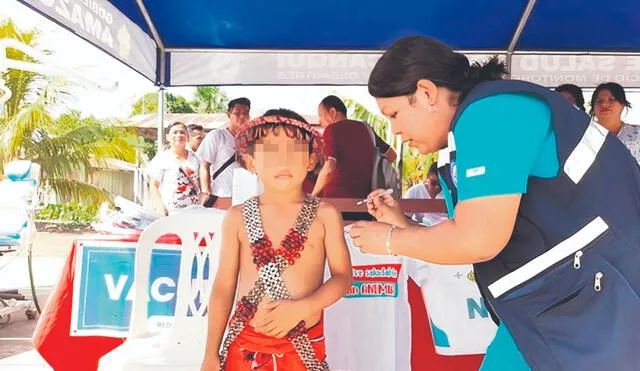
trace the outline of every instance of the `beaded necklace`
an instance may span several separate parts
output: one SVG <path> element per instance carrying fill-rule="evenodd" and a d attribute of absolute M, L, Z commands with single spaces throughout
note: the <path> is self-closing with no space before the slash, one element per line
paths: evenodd
<path fill-rule="evenodd" d="M 264 232 L 257 197 L 247 200 L 244 204 L 242 210 L 245 229 L 251 245 L 253 262 L 258 270 L 258 278 L 247 295 L 242 297 L 238 302 L 220 353 L 221 363 L 221 370 L 224 370 L 229 348 L 233 342 L 256 313 L 258 305 L 266 293 L 271 300 L 292 299 L 281 275 L 287 267 L 293 265 L 300 256 L 300 252 L 304 249 L 304 244 L 307 240 L 307 233 L 317 214 L 320 199 L 310 196 L 306 196 L 303 205 L 298 214 L 294 225 L 283 239 L 279 247 L 274 249 L 271 241 Z M 292 343 L 301 360 L 307 369 L 311 371 L 329 371 L 328 364 L 324 361 L 318 360 L 307 333 L 305 321 L 300 321 L 296 327 L 288 332 L 287 337 Z"/>

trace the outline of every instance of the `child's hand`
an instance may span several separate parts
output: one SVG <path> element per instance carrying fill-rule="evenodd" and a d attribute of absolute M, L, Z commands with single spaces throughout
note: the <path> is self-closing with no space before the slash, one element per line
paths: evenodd
<path fill-rule="evenodd" d="M 277 300 L 265 304 L 264 308 L 267 312 L 262 319 L 256 322 L 256 331 L 272 337 L 282 338 L 302 320 L 306 318 L 310 315 L 307 305 L 303 301 L 289 300 Z"/>

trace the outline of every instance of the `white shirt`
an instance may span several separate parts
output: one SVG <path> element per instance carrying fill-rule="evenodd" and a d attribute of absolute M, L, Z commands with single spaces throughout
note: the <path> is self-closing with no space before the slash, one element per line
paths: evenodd
<path fill-rule="evenodd" d="M 195 153 L 187 149 L 187 159 L 182 160 L 171 150 L 166 150 L 156 155 L 147 167 L 146 172 L 149 177 L 160 182 L 160 193 L 163 204 L 169 213 L 181 209 L 198 204 L 199 198 L 199 161 Z"/>
<path fill-rule="evenodd" d="M 210 175 L 212 178 L 216 171 L 232 157 L 236 152 L 234 146 L 234 137 L 225 126 L 224 128 L 215 129 L 207 133 L 198 149 L 197 154 L 201 161 L 210 163 Z M 240 167 L 235 161 L 225 169 L 215 180 L 211 181 L 211 187 L 210 192 L 219 197 L 232 197 L 233 187 L 233 170 Z"/>
<path fill-rule="evenodd" d="M 430 320 L 436 353 L 446 355 L 483 354 L 494 336 L 496 328 L 489 315 L 478 288 L 475 282 L 472 265 L 441 265 L 429 263 L 423 263 L 417 266 L 418 270 L 417 276 L 423 278 L 421 289 Z M 415 213 L 410 216 L 415 220 L 427 226 L 436 225 L 448 219 L 446 213 Z M 414 199 L 432 199 L 423 182 L 411 187 L 405 194 L 405 198 Z M 436 198 L 441 200 L 444 193 L 440 192 Z"/>
<path fill-rule="evenodd" d="M 423 278 L 421 289 L 424 301 L 428 311 L 436 353 L 443 355 L 459 355 L 484 354 L 488 346 L 493 339 L 497 328 L 490 317 L 475 281 L 472 265 L 441 265 L 429 263 L 424 263 L 419 269 L 417 275 Z"/>
<path fill-rule="evenodd" d="M 353 244 L 349 235 L 344 234 L 351 254 L 353 269 L 353 283 L 349 294 L 325 310 L 324 325 L 328 363 L 332 371 L 411 371 L 411 312 L 408 299 L 407 280 L 411 276 L 420 286 L 424 278 L 419 275 L 425 272 L 417 269 L 421 263 L 408 258 L 397 256 L 362 254 Z M 325 271 L 326 279 L 331 277 L 327 267 Z"/>
<path fill-rule="evenodd" d="M 638 163 L 640 163 L 640 127 L 634 125 L 624 124 L 617 136 L 620 141 L 627 147 L 635 158 Z"/>
<path fill-rule="evenodd" d="M 407 216 L 420 223 L 427 225 L 433 225 L 447 219 L 446 213 L 407 213 Z M 431 199 L 431 196 L 428 192 L 426 187 L 424 183 L 418 183 L 409 188 L 405 194 L 404 199 Z M 444 199 L 443 192 L 440 192 L 436 197 L 436 199 Z"/>
<path fill-rule="evenodd" d="M 242 204 L 247 200 L 253 197 L 261 195 L 265 191 L 262 183 L 255 174 L 241 167 L 238 168 L 234 169 L 233 176 L 233 181 L 232 204 L 234 206 Z"/>

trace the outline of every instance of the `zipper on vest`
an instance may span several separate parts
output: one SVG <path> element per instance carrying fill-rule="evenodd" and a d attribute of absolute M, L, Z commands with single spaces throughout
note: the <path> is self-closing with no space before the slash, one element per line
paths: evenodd
<path fill-rule="evenodd" d="M 601 280 L 603 277 L 603 273 L 601 272 L 597 272 L 595 275 L 594 286 L 594 290 L 597 292 L 601 291 Z"/>
<path fill-rule="evenodd" d="M 580 269 L 581 265 L 581 261 L 580 260 L 583 254 L 584 253 L 580 250 L 579 250 L 575 253 L 574 258 L 574 268 L 576 269 Z"/>
<path fill-rule="evenodd" d="M 503 297 L 513 292 L 526 285 L 533 280 L 540 277 L 553 270 L 563 263 L 571 263 L 571 253 L 568 256 L 555 262 L 543 270 L 539 271 L 532 277 L 525 281 L 511 287 L 507 291 L 496 297 L 493 298 L 498 301 Z M 603 238 L 608 235 L 610 229 L 606 228 L 602 233 L 592 240 L 587 243 L 573 254 L 574 262 L 574 269 L 581 269 L 581 260 L 585 255 L 585 253 L 596 247 Z M 516 271 L 523 267 L 516 268 Z M 490 284 L 485 288 L 489 289 Z M 594 290 L 595 288 L 595 279 L 594 282 Z M 599 279 L 602 279 L 602 274 Z"/>

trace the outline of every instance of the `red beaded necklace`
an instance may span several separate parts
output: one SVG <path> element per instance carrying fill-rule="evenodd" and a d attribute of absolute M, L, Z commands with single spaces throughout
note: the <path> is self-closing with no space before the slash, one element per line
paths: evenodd
<path fill-rule="evenodd" d="M 252 254 L 257 270 L 271 262 L 276 263 L 276 257 L 280 256 L 287 261 L 288 265 L 294 265 L 295 261 L 301 256 L 301 252 L 304 248 L 304 244 L 307 240 L 307 236 L 297 230 L 298 224 L 301 217 L 300 213 L 304 211 L 304 204 L 297 216 L 295 225 L 290 229 L 281 242 L 279 247 L 274 249 L 273 244 L 262 228 L 260 228 L 262 234 L 255 242 L 251 243 Z M 259 212 L 259 207 L 257 204 L 258 210 L 258 218 L 263 219 Z"/>
<path fill-rule="evenodd" d="M 274 249 L 272 243 L 267 235 L 265 234 L 257 241 L 251 244 L 252 254 L 254 263 L 258 269 L 271 262 L 275 262 L 277 256 L 280 256 L 286 260 L 289 265 L 293 265 L 297 259 L 301 257 L 300 253 L 304 248 L 304 244 L 307 240 L 307 236 L 302 234 L 293 228 L 292 227 L 282 241 L 280 247 Z"/>

